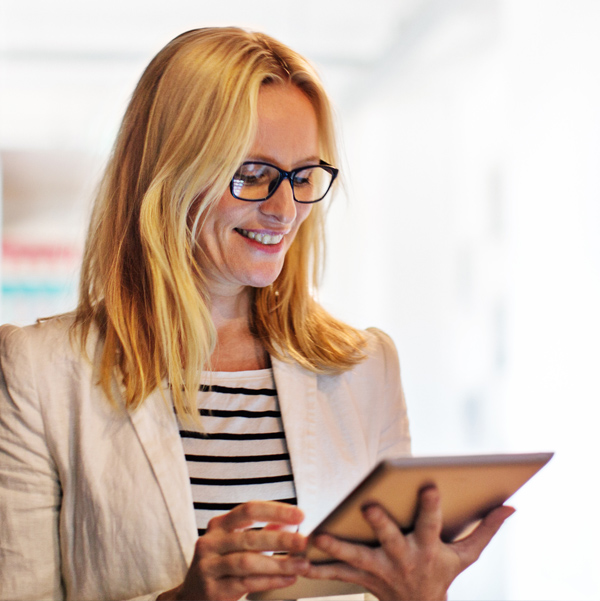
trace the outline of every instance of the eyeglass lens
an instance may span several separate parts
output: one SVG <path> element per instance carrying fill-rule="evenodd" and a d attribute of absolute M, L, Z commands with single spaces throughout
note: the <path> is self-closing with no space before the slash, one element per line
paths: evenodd
<path fill-rule="evenodd" d="M 238 198 L 244 200 L 261 200 L 268 197 L 278 185 L 282 176 L 276 168 L 270 165 L 258 163 L 246 163 L 241 166 L 233 177 L 232 186 L 232 193 Z M 294 172 L 292 188 L 295 200 L 301 202 L 314 202 L 323 198 L 331 185 L 333 177 L 329 171 L 320 166 L 311 166 Z"/>

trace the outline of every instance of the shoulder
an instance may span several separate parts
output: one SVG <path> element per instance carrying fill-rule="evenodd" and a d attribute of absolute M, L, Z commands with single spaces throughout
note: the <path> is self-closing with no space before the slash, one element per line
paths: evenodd
<path fill-rule="evenodd" d="M 93 344 L 99 339 L 95 332 L 91 332 L 84 352 L 77 336 L 73 334 L 73 317 L 65 315 L 23 327 L 8 325 L 0 327 L 0 412 L 5 411 L 13 415 L 13 422 L 26 424 L 30 431 L 40 433 L 56 457 L 67 457 L 70 441 L 81 433 L 71 431 L 71 425 L 78 420 L 99 424 L 99 419 L 108 419 L 112 416 L 110 403 L 105 399 L 102 389 L 98 387 Z"/>
<path fill-rule="evenodd" d="M 365 332 L 367 340 L 366 351 L 368 357 L 373 356 L 379 357 L 383 360 L 397 360 L 398 354 L 395 344 L 392 339 L 388 334 L 377 328 L 368 328 Z"/>
<path fill-rule="evenodd" d="M 70 332 L 73 321 L 70 315 L 56 317 L 23 327 L 8 324 L 0 326 L 0 356 L 3 360 L 10 359 L 15 355 L 44 353 L 46 357 L 63 352 L 72 347 Z"/>
<path fill-rule="evenodd" d="M 73 317 L 70 313 L 42 321 L 35 324 L 22 327 L 11 325 L 0 325 L 0 362 L 5 379 L 17 378 L 20 374 L 23 377 L 34 377 L 38 381 L 46 376 L 51 377 L 57 377 L 61 372 L 73 374 L 73 364 L 85 363 L 85 355 L 82 351 L 80 342 L 73 329 Z M 92 333 L 87 348 L 92 351 L 97 336 Z"/>
<path fill-rule="evenodd" d="M 351 389 L 353 393 L 362 394 L 368 393 L 368 397 L 382 393 L 384 389 L 400 387 L 400 369 L 398 355 L 395 344 L 389 335 L 376 328 L 369 328 L 362 332 L 366 341 L 363 350 L 365 357 L 360 363 L 345 371 L 334 374 L 322 375 L 317 376 L 321 387 L 343 386 Z"/>
<path fill-rule="evenodd" d="M 392 339 L 388 334 L 377 328 L 369 328 L 363 332 L 366 338 L 365 353 L 365 360 L 357 365 L 351 372 L 367 372 L 372 374 L 372 376 L 384 376 L 388 377 L 395 373 L 399 373 L 399 361 L 396 347 Z"/>

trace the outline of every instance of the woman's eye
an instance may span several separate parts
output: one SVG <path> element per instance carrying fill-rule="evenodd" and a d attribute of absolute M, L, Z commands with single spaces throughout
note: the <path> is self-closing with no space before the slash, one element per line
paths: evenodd
<path fill-rule="evenodd" d="M 241 171 L 236 174 L 234 178 L 240 185 L 249 186 L 262 185 L 269 181 L 269 176 L 266 170 L 254 170 L 252 171 Z"/>
<path fill-rule="evenodd" d="M 312 172 L 301 172 L 296 174 L 294 178 L 294 186 L 308 186 L 312 185 Z"/>
<path fill-rule="evenodd" d="M 237 182 L 238 181 L 243 185 L 255 185 L 259 180 L 260 182 L 260 178 L 254 175 L 244 174 L 242 174 L 236 177 Z"/>

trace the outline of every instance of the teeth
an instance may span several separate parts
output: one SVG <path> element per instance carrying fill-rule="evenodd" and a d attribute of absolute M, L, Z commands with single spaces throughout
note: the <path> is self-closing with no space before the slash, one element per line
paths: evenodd
<path fill-rule="evenodd" d="M 264 245 L 271 245 L 278 244 L 283 239 L 283 234 L 274 235 L 259 233 L 242 229 L 237 230 L 244 236 L 248 238 L 256 241 Z"/>

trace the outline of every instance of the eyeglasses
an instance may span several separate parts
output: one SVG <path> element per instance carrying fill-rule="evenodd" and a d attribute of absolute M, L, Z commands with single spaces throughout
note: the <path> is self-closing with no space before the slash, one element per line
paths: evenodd
<path fill-rule="evenodd" d="M 339 170 L 323 161 L 318 165 L 310 165 L 288 171 L 283 170 L 269 163 L 258 161 L 247 161 L 242 164 L 233 176 L 230 185 L 231 195 L 238 199 L 245 201 L 261 201 L 266 200 L 274 194 L 283 180 L 289 179 L 294 200 L 300 203 L 314 203 L 320 201 L 326 196 L 339 172 Z"/>

